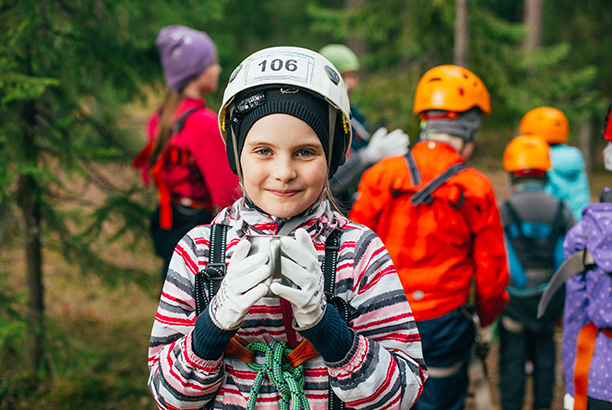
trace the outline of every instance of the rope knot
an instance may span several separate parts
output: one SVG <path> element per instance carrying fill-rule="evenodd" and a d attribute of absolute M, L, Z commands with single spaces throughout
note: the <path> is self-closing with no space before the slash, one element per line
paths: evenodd
<path fill-rule="evenodd" d="M 281 410 L 301 410 L 310 410 L 309 405 L 304 390 L 305 378 L 304 380 L 303 363 L 296 367 L 292 366 L 286 357 L 291 351 L 288 347 L 286 342 L 281 342 L 273 340 L 266 344 L 258 342 L 252 343 L 246 346 L 249 349 L 265 353 L 265 357 L 264 364 L 250 363 L 246 363 L 251 370 L 258 372 L 250 392 L 246 410 L 254 410 L 258 395 L 266 375 L 281 395 Z"/>

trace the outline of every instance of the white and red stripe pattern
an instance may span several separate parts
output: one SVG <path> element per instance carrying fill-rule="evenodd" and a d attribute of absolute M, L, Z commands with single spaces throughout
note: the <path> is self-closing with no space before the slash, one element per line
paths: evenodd
<path fill-rule="evenodd" d="M 326 237 L 335 229 L 341 229 L 341 246 L 338 256 L 335 293 L 348 303 L 350 314 L 349 326 L 357 333 L 356 342 L 347 356 L 338 363 L 325 363 L 320 356 L 305 362 L 305 390 L 311 409 L 327 409 L 329 383 L 337 395 L 351 409 L 409 409 L 420 394 L 426 375 L 418 330 L 389 254 L 378 237 L 370 230 L 330 211 L 328 203 L 324 201 L 302 226 L 308 230 L 319 253 L 319 261 L 323 263 Z M 192 351 L 192 334 L 195 320 L 194 275 L 208 263 L 210 226 L 200 226 L 189 232 L 178 245 L 173 256 L 152 331 L 149 350 L 150 388 L 160 409 L 200 409 L 214 401 L 214 409 L 245 409 L 256 373 L 239 360 L 225 357 L 215 361 L 203 360 Z M 224 210 L 212 223 L 230 225 L 227 235 L 227 262 L 231 258 L 234 246 L 245 234 L 276 234 L 285 221 L 265 215 L 244 205 L 239 199 L 230 210 Z M 248 342 L 287 341 L 279 299 L 265 297 L 250 309 L 237 335 Z M 257 401 L 257 409 L 276 409 L 280 407 L 281 395 L 267 379 L 262 386 Z M 257 363 L 263 363 L 263 355 L 257 355 Z"/>

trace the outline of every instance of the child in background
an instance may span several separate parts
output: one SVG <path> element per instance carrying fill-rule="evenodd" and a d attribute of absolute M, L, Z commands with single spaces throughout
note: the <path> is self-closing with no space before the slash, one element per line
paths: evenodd
<path fill-rule="evenodd" d="M 484 83 L 470 70 L 455 65 L 441 65 L 428 70 L 420 80 L 415 94 L 413 112 L 421 118 L 421 139 L 406 155 L 386 158 L 364 173 L 359 188 L 359 196 L 350 214 L 351 219 L 370 227 L 382 240 L 392 257 L 418 326 L 429 377 L 415 409 L 463 410 L 469 384 L 468 368 L 475 339 L 475 330 L 472 310 L 466 307 L 473 287 L 475 291 L 476 310 L 481 326 L 486 327 L 494 321 L 507 302 L 506 288 L 508 275 L 502 228 L 492 185 L 487 177 L 465 163 L 473 151 L 483 115 L 490 113 L 490 98 Z"/>
<path fill-rule="evenodd" d="M 135 159 L 133 165 L 142 170 L 143 182 L 148 185 L 151 174 L 159 192 L 159 205 L 151 218 L 151 232 L 156 253 L 164 260 L 163 277 L 165 277 L 174 248 L 178 242 L 191 228 L 211 221 L 213 216 L 222 208 L 231 204 L 239 195 L 238 179 L 231 171 L 227 162 L 224 144 L 218 129 L 216 113 L 207 108 L 203 95 L 213 93 L 217 90 L 219 76 L 221 68 L 217 61 L 216 46 L 206 33 L 183 26 L 177 25 L 163 28 L 156 39 L 166 83 L 171 91 L 158 111 L 153 114 L 147 126 L 148 144 Z"/>
<path fill-rule="evenodd" d="M 220 213 L 210 225 L 197 226 L 180 241 L 174 253 L 152 331 L 149 353 L 150 387 L 158 406 L 163 409 L 193 408 L 276 409 L 281 408 L 332 409 L 332 403 L 353 408 L 386 409 L 410 409 L 419 395 L 426 377 L 419 335 L 392 261 L 381 240 L 370 230 L 349 220 L 331 209 L 328 181 L 343 162 L 350 143 L 351 135 L 348 94 L 340 76 L 329 61 L 311 50 L 293 47 L 274 47 L 252 54 L 235 70 L 226 89 L 219 117 L 230 166 L 240 179 L 244 197 Z M 272 258 L 266 253 L 249 254 L 251 245 L 246 235 L 280 236 L 282 281 L 271 281 Z M 209 277 L 203 288 L 198 279 L 203 273 Z M 334 246 L 327 246 L 331 238 L 338 238 Z M 223 254 L 222 263 L 210 261 Z M 211 270 L 220 273 L 211 278 Z"/>
<path fill-rule="evenodd" d="M 590 189 L 582 152 L 578 148 L 567 145 L 569 138 L 569 123 L 564 113 L 556 108 L 543 106 L 535 108 L 526 113 L 521 120 L 519 128 L 522 135 L 530 135 L 540 137 L 546 140 L 550 146 L 550 154 L 552 166 L 548 173 L 548 180 L 545 190 L 549 193 L 563 201 L 571 208 L 576 222 L 582 218 L 582 209 L 590 203 Z"/>
<path fill-rule="evenodd" d="M 564 246 L 566 259 L 584 251 L 579 257 L 584 263 L 584 270 L 571 277 L 565 282 L 566 290 L 563 331 L 563 345 L 564 375 L 567 394 L 565 408 L 576 410 L 612 410 L 612 220 L 612 190 L 606 187 L 600 196 L 600 202 L 589 205 L 584 209 L 583 219 L 574 226 L 568 234 Z M 612 103 L 607 112 L 603 137 L 608 142 L 603 152 L 604 166 L 608 171 L 612 171 Z"/>
<path fill-rule="evenodd" d="M 548 282 L 563 260 L 563 241 L 567 232 L 574 223 L 571 209 L 561 200 L 546 193 L 544 187 L 547 181 L 547 172 L 551 167 L 548 143 L 541 138 L 533 136 L 518 136 L 507 145 L 503 158 L 503 167 L 509 173 L 513 189 L 513 195 L 499 207 L 506 237 L 511 279 L 507 289 L 510 296 L 510 301 L 500 316 L 499 326 L 500 350 L 499 364 L 500 374 L 499 384 L 502 410 L 522 410 L 525 393 L 525 363 L 530 360 L 533 364 L 533 410 L 550 409 L 553 398 L 556 359 L 554 335 L 555 327 L 562 313 L 563 303 L 563 293 L 559 293 L 545 316 L 536 319 L 538 302 Z"/>

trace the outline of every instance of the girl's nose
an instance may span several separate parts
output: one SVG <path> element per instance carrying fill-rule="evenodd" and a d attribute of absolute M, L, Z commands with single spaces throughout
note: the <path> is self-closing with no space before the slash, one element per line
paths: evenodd
<path fill-rule="evenodd" d="M 292 159 L 285 156 L 280 156 L 272 165 L 272 171 L 274 178 L 283 181 L 289 181 L 295 178 L 297 174 L 297 172 L 294 166 Z"/>

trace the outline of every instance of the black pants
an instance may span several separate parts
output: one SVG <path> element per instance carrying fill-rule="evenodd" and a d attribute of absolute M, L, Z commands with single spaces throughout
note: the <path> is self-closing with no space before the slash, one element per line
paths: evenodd
<path fill-rule="evenodd" d="M 501 396 L 502 410 L 521 410 L 523 406 L 526 379 L 525 370 L 525 364 L 529 359 L 534 365 L 533 376 L 534 408 L 549 408 L 552 403 L 555 380 L 555 353 L 554 332 L 534 333 L 526 327 L 520 332 L 513 332 L 504 327 L 501 319 L 499 323 L 500 357 L 500 379 L 499 384 Z"/>
<path fill-rule="evenodd" d="M 460 308 L 443 316 L 429 320 L 417 321 L 417 326 L 421 337 L 424 359 L 427 366 L 434 368 L 446 368 L 454 365 L 458 362 L 463 362 L 460 368 L 453 374 L 446 377 L 438 378 L 430 376 L 424 384 L 422 393 L 412 410 L 464 410 L 469 385 L 468 368 L 475 336 L 475 329 L 474 324 Z"/>
<path fill-rule="evenodd" d="M 587 410 L 612 410 L 612 402 L 608 402 L 592 398 L 591 397 L 587 397 Z"/>
<path fill-rule="evenodd" d="M 211 211 L 187 207 L 180 205 L 172 204 L 172 228 L 169 230 L 162 229 L 159 224 L 160 212 L 159 206 L 154 212 L 151 217 L 151 221 L 150 229 L 156 254 L 163 259 L 164 263 L 163 269 L 161 274 L 162 283 L 164 283 L 174 249 L 180 240 L 193 228 L 199 225 L 211 223 L 213 217 Z"/>

